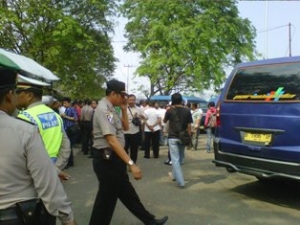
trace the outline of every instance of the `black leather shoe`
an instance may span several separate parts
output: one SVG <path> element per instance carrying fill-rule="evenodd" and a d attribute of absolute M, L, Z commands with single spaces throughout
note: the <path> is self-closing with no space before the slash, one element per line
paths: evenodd
<path fill-rule="evenodd" d="M 159 219 L 155 219 L 148 225 L 162 225 L 166 223 L 168 219 L 168 216 L 164 216 L 163 218 Z"/>

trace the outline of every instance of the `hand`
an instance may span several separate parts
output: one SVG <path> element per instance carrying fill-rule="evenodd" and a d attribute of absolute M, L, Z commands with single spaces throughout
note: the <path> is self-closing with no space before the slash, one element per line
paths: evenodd
<path fill-rule="evenodd" d="M 58 175 L 61 181 L 62 180 L 68 180 L 72 177 L 70 175 L 62 171 L 58 174 Z"/>
<path fill-rule="evenodd" d="M 142 179 L 142 172 L 139 167 L 135 164 L 134 163 L 131 167 L 130 165 L 130 169 L 133 176 L 135 180 L 139 180 Z"/>
<path fill-rule="evenodd" d="M 127 100 L 125 97 L 121 105 L 120 106 L 121 110 L 124 111 L 126 110 L 127 112 L 128 105 Z"/>
<path fill-rule="evenodd" d="M 61 116 L 62 117 L 64 118 L 66 115 L 65 113 L 62 113 Z"/>

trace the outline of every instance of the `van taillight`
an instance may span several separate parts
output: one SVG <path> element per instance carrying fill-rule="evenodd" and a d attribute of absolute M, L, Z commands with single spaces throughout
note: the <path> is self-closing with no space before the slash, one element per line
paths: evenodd
<path fill-rule="evenodd" d="M 216 109 L 216 118 L 217 126 L 220 126 L 221 125 L 220 116 L 220 103 L 221 105 L 220 100 L 217 104 Z"/>

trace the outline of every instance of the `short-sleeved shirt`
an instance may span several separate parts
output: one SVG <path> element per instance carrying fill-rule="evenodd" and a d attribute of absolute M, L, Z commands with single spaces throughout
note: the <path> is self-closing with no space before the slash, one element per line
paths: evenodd
<path fill-rule="evenodd" d="M 93 120 L 93 128 L 94 142 L 93 147 L 97 149 L 101 149 L 110 147 L 110 146 L 105 137 L 105 135 L 115 135 L 120 143 L 121 143 L 121 145 L 125 146 L 125 142 L 123 130 L 122 126 L 122 122 L 120 117 L 113 106 L 110 101 L 109 102 L 105 96 L 104 98 L 102 98 L 97 107 L 95 110 Z"/>
<path fill-rule="evenodd" d="M 191 114 L 190 110 L 184 107 L 172 107 L 166 111 L 164 120 L 169 121 L 169 127 L 168 138 L 179 138 L 179 132 L 182 131 L 186 130 L 187 129 L 187 125 L 193 123 L 192 115 Z M 178 126 L 177 123 L 178 123 L 175 118 L 174 111 L 176 111 L 180 121 L 180 131 L 178 130 Z"/>
<path fill-rule="evenodd" d="M 161 120 L 161 125 L 164 126 L 166 125 L 164 124 L 163 121 L 165 115 L 166 109 L 162 108 L 160 108 L 158 109 Z"/>
<path fill-rule="evenodd" d="M 90 105 L 86 105 L 82 107 L 81 112 L 81 121 L 91 121 L 93 116 L 93 111 L 94 111 L 92 107 Z"/>
<path fill-rule="evenodd" d="M 77 122 L 77 120 L 78 118 L 76 110 L 72 107 L 68 107 L 67 109 L 66 107 L 64 114 L 65 112 L 66 116 L 70 117 L 74 117 Z M 63 118 L 64 128 L 66 130 L 70 127 L 74 126 L 74 125 L 76 122 L 72 120 L 66 119 L 68 118 Z"/>
<path fill-rule="evenodd" d="M 193 111 L 191 111 L 191 112 L 193 120 L 192 126 L 195 126 L 196 125 L 196 121 L 201 118 L 202 114 L 202 109 L 197 109 Z"/>
<path fill-rule="evenodd" d="M 1 143 L 0 152 L 0 210 L 12 207 L 18 202 L 33 199 L 41 198 L 47 210 L 51 215 L 58 216 L 64 224 L 73 220 L 73 213 L 71 207 L 71 203 L 68 199 L 61 183 L 57 176 L 57 172 L 47 153 L 40 135 L 37 128 L 33 125 L 8 116 L 7 114 L 0 110 L 0 139 Z"/>
<path fill-rule="evenodd" d="M 138 114 L 139 118 L 142 115 L 146 116 L 145 115 L 143 111 L 140 107 L 136 106 L 132 107 L 131 106 L 129 111 L 129 106 L 127 110 L 128 117 L 129 127 L 128 131 L 124 131 L 125 134 L 135 134 L 139 132 L 140 130 L 140 128 L 132 123 L 133 116 L 136 114 Z M 131 113 L 130 111 L 131 109 Z"/>
<path fill-rule="evenodd" d="M 160 114 L 158 110 L 152 107 L 148 107 L 150 108 L 147 108 L 144 112 L 147 117 L 148 117 L 147 122 L 150 126 L 151 126 L 157 123 L 158 119 L 160 118 Z M 156 131 L 161 129 L 160 125 L 155 125 L 157 126 L 154 126 L 153 130 Z M 146 126 L 145 125 L 144 131 L 147 132 L 151 132 L 149 128 Z"/>

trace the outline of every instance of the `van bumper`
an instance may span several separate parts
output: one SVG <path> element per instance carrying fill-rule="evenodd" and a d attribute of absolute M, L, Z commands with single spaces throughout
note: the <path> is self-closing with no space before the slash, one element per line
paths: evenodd
<path fill-rule="evenodd" d="M 274 179 L 282 178 L 286 179 L 290 179 L 300 181 L 300 163 L 291 162 L 283 161 L 261 158 L 233 153 L 225 152 L 220 149 L 219 138 L 215 138 L 214 143 L 214 152 L 215 158 L 212 162 L 218 167 L 225 167 L 228 172 L 237 172 L 254 176 L 259 178 Z"/>

